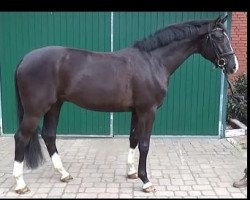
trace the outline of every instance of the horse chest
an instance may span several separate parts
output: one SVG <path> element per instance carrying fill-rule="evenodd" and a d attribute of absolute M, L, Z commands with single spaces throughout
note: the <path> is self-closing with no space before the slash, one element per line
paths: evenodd
<path fill-rule="evenodd" d="M 144 82 L 138 83 L 137 87 L 134 87 L 134 94 L 133 94 L 135 101 L 135 106 L 148 107 L 157 106 L 157 107 L 162 104 L 165 96 L 166 96 L 167 90 L 165 78 L 164 80 L 163 78 L 159 80 L 153 79 Z"/>
<path fill-rule="evenodd" d="M 155 98 L 157 103 L 157 107 L 158 106 L 162 105 L 164 98 L 166 95 L 167 91 L 166 87 L 160 87 L 158 90 L 157 95 L 156 93 Z"/>

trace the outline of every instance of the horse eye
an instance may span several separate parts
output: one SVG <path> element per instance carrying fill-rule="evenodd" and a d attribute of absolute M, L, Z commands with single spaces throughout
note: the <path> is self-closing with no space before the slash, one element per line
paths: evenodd
<path fill-rule="evenodd" d="M 216 32 L 215 31 L 213 35 L 212 35 L 215 39 L 222 40 L 224 39 L 224 35 L 223 32 L 219 31 Z"/>

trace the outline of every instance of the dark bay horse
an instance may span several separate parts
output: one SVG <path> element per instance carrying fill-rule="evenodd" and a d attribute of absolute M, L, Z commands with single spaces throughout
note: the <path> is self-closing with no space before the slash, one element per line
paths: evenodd
<path fill-rule="evenodd" d="M 29 190 L 23 179 L 23 163 L 24 159 L 29 167 L 36 168 L 41 163 L 42 157 L 37 131 L 38 122 L 43 116 L 44 120 L 41 135 L 45 143 L 54 166 L 61 174 L 61 181 L 68 181 L 72 179 L 70 175 L 64 168 L 56 147 L 56 131 L 61 107 L 64 101 L 69 101 L 83 108 L 98 111 L 114 112 L 127 111 L 132 112 L 130 137 L 130 145 L 128 157 L 128 178 L 137 178 L 137 171 L 134 165 L 134 157 L 135 149 L 138 145 L 140 155 L 139 156 L 138 177 L 143 181 L 143 191 L 152 193 L 155 189 L 148 179 L 146 169 L 146 161 L 149 148 L 151 131 L 155 117 L 156 110 L 161 105 L 166 94 L 169 77 L 191 54 L 198 53 L 228 74 L 236 72 L 238 68 L 238 62 L 230 43 L 224 24 L 227 18 L 226 16 L 211 20 L 190 21 L 178 24 L 174 24 L 157 31 L 145 39 L 136 42 L 130 47 L 110 53 L 98 52 L 55 46 L 51 46 L 33 50 L 23 57 L 16 70 L 15 77 L 16 92 L 18 107 L 19 128 L 15 135 L 15 157 L 13 173 L 17 183 L 15 190 L 18 193 L 25 193 Z"/>

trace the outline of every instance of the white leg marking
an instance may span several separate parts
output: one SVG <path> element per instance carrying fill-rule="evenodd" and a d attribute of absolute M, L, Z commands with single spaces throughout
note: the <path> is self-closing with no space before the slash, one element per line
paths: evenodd
<path fill-rule="evenodd" d="M 152 184 L 151 182 L 147 182 L 147 183 L 143 185 L 143 189 L 145 189 L 153 185 Z"/>
<path fill-rule="evenodd" d="M 23 189 L 26 185 L 23 178 L 23 162 L 19 163 L 21 162 L 14 161 L 13 174 L 14 178 L 15 177 L 17 185 L 15 189 L 16 190 Z"/>
<path fill-rule="evenodd" d="M 129 150 L 127 163 L 128 165 L 128 175 L 135 174 L 136 172 L 136 170 L 134 164 L 135 150 L 135 149 L 130 148 Z"/>
<path fill-rule="evenodd" d="M 65 178 L 65 177 L 69 176 L 69 173 L 65 170 L 63 166 L 59 155 L 55 152 L 51 157 L 54 167 L 54 168 L 60 172 L 62 176 L 61 179 Z"/>

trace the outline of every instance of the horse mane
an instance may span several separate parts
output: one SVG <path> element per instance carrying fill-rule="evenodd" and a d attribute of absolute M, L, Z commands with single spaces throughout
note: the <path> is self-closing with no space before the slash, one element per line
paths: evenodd
<path fill-rule="evenodd" d="M 170 25 L 166 27 L 156 31 L 155 33 L 150 35 L 150 36 L 143 39 L 135 42 L 133 46 L 143 51 L 147 52 L 163 46 L 165 46 L 171 43 L 171 42 L 180 40 L 184 39 L 188 37 L 192 37 L 199 36 L 199 32 L 201 27 L 208 24 L 212 22 L 212 20 L 202 20 L 198 21 L 192 21 L 176 24 Z"/>

